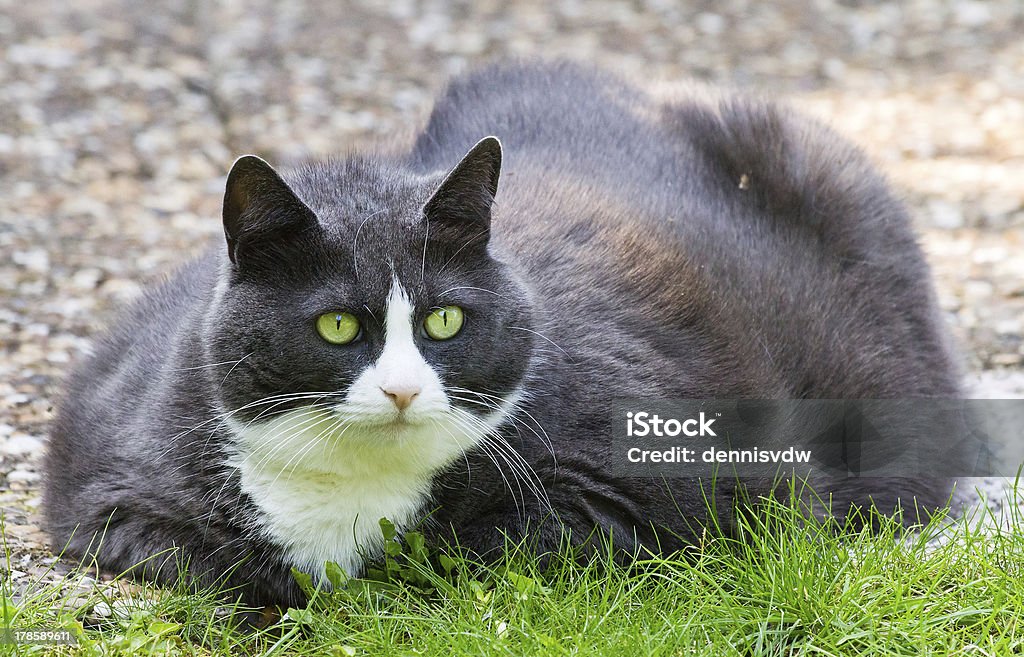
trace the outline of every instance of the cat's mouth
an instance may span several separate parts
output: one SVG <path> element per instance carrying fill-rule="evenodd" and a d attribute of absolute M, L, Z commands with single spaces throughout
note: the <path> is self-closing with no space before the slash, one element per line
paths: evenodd
<path fill-rule="evenodd" d="M 354 414 L 343 409 L 337 408 L 333 410 L 333 414 L 339 421 L 354 428 L 388 430 L 400 431 L 409 428 L 421 428 L 434 422 L 443 419 L 444 414 L 416 412 L 405 410 L 383 413 Z"/>
<path fill-rule="evenodd" d="M 398 414 L 390 417 L 376 418 L 372 417 L 368 418 L 364 418 L 354 422 L 364 428 L 372 429 L 374 428 L 400 430 L 407 427 L 421 426 L 427 423 L 421 419 L 419 420 L 413 420 L 402 414 Z"/>

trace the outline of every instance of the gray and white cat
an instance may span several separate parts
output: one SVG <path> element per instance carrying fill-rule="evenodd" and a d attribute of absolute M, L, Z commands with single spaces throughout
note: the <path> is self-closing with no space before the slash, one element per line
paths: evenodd
<path fill-rule="evenodd" d="M 676 549 L 692 536 L 709 511 L 696 481 L 612 477 L 608 404 L 619 398 L 860 398 L 957 396 L 958 379 L 924 262 L 905 212 L 863 156 L 829 130 L 774 104 L 700 92 L 665 102 L 611 76 L 568 64 L 515 64 L 486 68 L 451 82 L 411 150 L 396 156 L 368 155 L 314 163 L 280 174 L 259 158 L 241 157 L 228 176 L 223 215 L 226 240 L 129 308 L 72 377 L 50 439 L 44 503 L 55 547 L 116 572 L 130 567 L 154 581 L 175 582 L 183 562 L 197 583 L 239 585 L 250 603 L 302 604 L 290 567 L 320 574 L 329 559 L 355 574 L 380 548 L 379 518 L 449 539 L 486 556 L 501 548 L 504 536 L 528 537 L 537 550 L 553 549 L 567 532 L 580 541 L 598 527 L 625 548 Z M 837 509 L 872 499 L 886 508 L 913 498 L 926 509 L 944 504 L 947 482 L 890 480 L 867 489 L 861 482 L 837 482 L 830 490 Z M 731 504 L 721 502 L 722 523 L 728 527 Z"/>

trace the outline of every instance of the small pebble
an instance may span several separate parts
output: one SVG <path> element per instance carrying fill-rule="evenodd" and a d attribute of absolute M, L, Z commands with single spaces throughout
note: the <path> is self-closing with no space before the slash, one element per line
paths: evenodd
<path fill-rule="evenodd" d="M 13 262 L 24 267 L 30 271 L 36 273 L 45 273 L 49 270 L 50 262 L 49 254 L 43 249 L 32 249 L 23 251 L 15 251 L 12 257 Z"/>
<path fill-rule="evenodd" d="M 1024 356 L 1018 353 L 1000 353 L 992 356 L 990 360 L 993 365 L 1002 367 L 1005 366 L 1015 366 L 1021 364 L 1022 360 L 1024 360 Z"/>
<path fill-rule="evenodd" d="M 98 618 L 108 618 L 113 615 L 113 611 L 110 605 L 106 601 L 102 601 L 95 604 L 92 609 L 91 615 Z"/>
<path fill-rule="evenodd" d="M 15 470 L 7 474 L 7 482 L 10 484 L 18 484 L 25 485 L 37 483 L 41 478 L 40 473 L 21 470 Z"/>
<path fill-rule="evenodd" d="M 44 443 L 39 439 L 29 435 L 20 433 L 15 433 L 6 440 L 2 446 L 0 446 L 0 451 L 8 455 L 19 456 L 41 452 Z"/>
<path fill-rule="evenodd" d="M 966 222 L 962 209 L 958 205 L 939 199 L 934 199 L 928 203 L 928 210 L 931 216 L 931 222 L 935 227 L 948 230 L 962 228 Z"/>

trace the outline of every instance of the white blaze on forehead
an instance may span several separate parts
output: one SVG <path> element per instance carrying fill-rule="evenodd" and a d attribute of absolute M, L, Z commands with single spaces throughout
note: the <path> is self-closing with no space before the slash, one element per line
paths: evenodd
<path fill-rule="evenodd" d="M 383 351 L 375 365 L 379 375 L 381 387 L 385 389 L 401 388 L 423 388 L 432 383 L 441 384 L 436 375 L 425 360 L 417 347 L 414 335 L 414 308 L 400 282 L 395 278 L 387 301 L 385 325 L 385 343 Z"/>

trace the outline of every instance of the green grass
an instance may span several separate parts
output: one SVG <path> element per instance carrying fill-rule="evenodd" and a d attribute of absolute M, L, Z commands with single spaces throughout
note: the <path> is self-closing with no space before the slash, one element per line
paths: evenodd
<path fill-rule="evenodd" d="M 978 528 L 963 520 L 943 529 L 956 537 L 937 547 L 926 547 L 927 539 L 944 527 L 937 519 L 918 536 L 903 537 L 895 523 L 883 521 L 874 532 L 840 532 L 802 523 L 795 504 L 768 501 L 755 516 L 744 520 L 740 538 L 729 538 L 710 530 L 700 545 L 676 558 L 647 561 L 629 569 L 612 565 L 579 565 L 564 555 L 554 558 L 542 574 L 531 560 L 514 554 L 501 563 L 481 570 L 457 557 L 429 555 L 416 537 L 402 545 L 392 540 L 389 559 L 366 579 L 350 580 L 332 570 L 335 592 L 317 592 L 310 610 L 290 610 L 284 621 L 254 634 L 234 630 L 216 596 L 145 588 L 145 598 L 98 624 L 82 623 L 83 612 L 61 611 L 63 600 L 54 586 L 13 601 L 11 582 L 4 580 L 4 623 L 11 627 L 72 627 L 79 636 L 79 649 L 19 645 L 16 654 L 351 655 L 822 655 L 1007 655 L 1024 653 L 1024 536 L 1019 529 Z M 1023 527 L 1019 511 L 1013 510 L 1012 526 Z"/>

